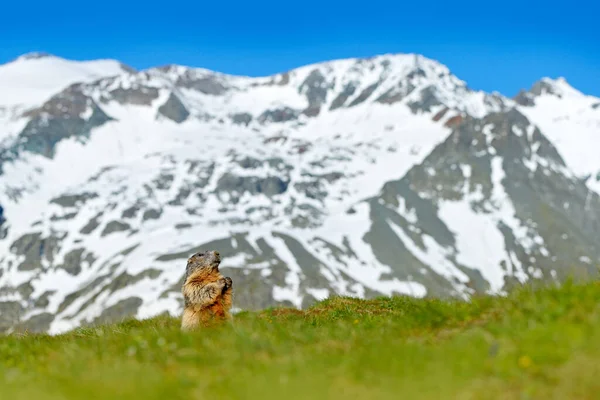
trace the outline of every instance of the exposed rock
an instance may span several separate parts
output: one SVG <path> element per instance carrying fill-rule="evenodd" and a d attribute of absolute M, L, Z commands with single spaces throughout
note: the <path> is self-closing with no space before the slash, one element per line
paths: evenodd
<path fill-rule="evenodd" d="M 42 313 L 34 315 L 26 321 L 20 323 L 15 327 L 15 331 L 21 332 L 36 333 L 43 333 L 48 331 L 55 317 L 52 313 L 43 312 Z"/>
<path fill-rule="evenodd" d="M 104 103 L 114 100 L 123 105 L 128 104 L 143 106 L 148 106 L 159 97 L 159 90 L 154 87 L 150 87 L 137 84 L 134 84 L 127 88 L 119 87 L 109 92 L 109 96 L 102 99 Z"/>
<path fill-rule="evenodd" d="M 120 232 L 129 230 L 132 227 L 128 224 L 120 221 L 110 221 L 105 227 L 101 234 L 102 237 L 110 234 L 116 232 Z"/>
<path fill-rule="evenodd" d="M 206 76 L 198 77 L 195 71 L 191 70 L 188 70 L 178 78 L 175 85 L 178 87 L 195 90 L 208 95 L 218 96 L 223 94 L 227 91 L 227 87 L 215 76 Z"/>
<path fill-rule="evenodd" d="M 319 115 L 322 107 L 314 105 L 316 106 L 310 106 L 304 110 L 303 109 L 302 114 L 308 117 L 315 117 Z"/>
<path fill-rule="evenodd" d="M 410 80 L 408 81 L 400 81 L 397 86 L 390 89 L 377 98 L 375 101 L 379 103 L 386 104 L 393 104 L 402 101 L 407 96 L 414 91 L 416 87 L 413 84 Z"/>
<path fill-rule="evenodd" d="M 22 55 L 18 57 L 18 59 L 23 60 L 34 60 L 53 57 L 53 55 L 47 52 L 39 51 L 33 51 Z"/>
<path fill-rule="evenodd" d="M 464 119 L 465 118 L 461 115 L 457 115 L 448 119 L 444 124 L 444 126 L 451 128 L 454 128 L 458 126 Z"/>
<path fill-rule="evenodd" d="M 320 221 L 324 214 L 321 210 L 311 205 L 307 204 L 301 204 L 297 206 L 297 210 L 298 214 L 294 215 L 291 220 L 292 226 L 297 227 L 302 229 L 315 228 L 321 225 Z"/>
<path fill-rule="evenodd" d="M 90 266 L 94 263 L 95 257 L 89 252 L 84 258 L 85 249 L 81 248 L 77 248 L 70 251 L 64 256 L 64 260 L 62 264 L 57 266 L 56 268 L 64 270 L 70 274 L 75 276 L 79 274 L 82 269 L 81 265 L 84 261 Z"/>
<path fill-rule="evenodd" d="M 516 210 L 513 217 L 518 219 L 528 235 L 539 235 L 544 241 L 538 242 L 530 236 L 530 243 L 516 237 L 517 233 L 503 223 L 498 226 L 505 240 L 504 247 L 518 260 L 517 264 L 505 265 L 505 270 L 515 272 L 519 264 L 524 267 L 523 272 L 531 279 L 553 280 L 552 273 L 560 280 L 571 274 L 590 277 L 599 274 L 593 265 L 577 256 L 584 253 L 591 259 L 600 260 L 600 253 L 592 240 L 600 234 L 600 213 L 590 210 L 600 210 L 600 196 L 589 191 L 582 182 L 570 178 L 558 172 L 565 164 L 552 144 L 516 109 L 503 112 L 489 114 L 484 119 L 466 118 L 455 126 L 452 134 L 429 154 L 421 165 L 415 166 L 400 181 L 387 183 L 378 198 L 369 201 L 373 223 L 364 240 L 372 246 L 375 256 L 394 271 L 391 276 L 406 280 L 410 276 L 427 287 L 430 294 L 437 296 L 455 295 L 455 291 L 446 279 L 440 277 L 421 263 L 390 228 L 389 223 L 396 224 L 417 246 L 426 249 L 421 235 L 426 234 L 446 249 L 455 247 L 454 236 L 437 215 L 437 203 L 441 201 L 462 201 L 465 195 L 465 188 L 478 193 L 479 200 L 471 202 L 472 209 L 484 215 L 493 207 L 492 159 L 500 157 L 506 178 L 500 183 Z M 459 264 L 454 260 L 455 266 L 469 277 L 468 287 L 480 293 L 489 287 L 480 272 Z M 394 211 L 401 203 L 406 212 L 410 211 L 415 224 Z M 545 161 L 532 174 L 530 165 L 539 156 Z M 516 277 L 509 274 L 505 283 L 507 290 Z M 541 272 L 534 274 L 528 267 L 535 258 L 535 268 Z M 468 166 L 470 173 L 467 177 L 457 165 Z M 422 269 L 429 270 L 425 275 L 419 273 Z M 517 132 L 531 132 L 528 136 Z M 567 202 L 572 206 L 562 207 Z"/>
<path fill-rule="evenodd" d="M 68 195 L 63 195 L 54 199 L 50 200 L 50 204 L 51 203 L 57 204 L 63 207 L 79 207 L 87 202 L 88 200 L 98 198 L 98 193 L 84 192 L 83 193 Z"/>
<path fill-rule="evenodd" d="M 46 308 L 49 304 L 49 297 L 53 295 L 56 291 L 45 291 L 39 298 L 34 301 L 34 307 L 39 308 Z"/>
<path fill-rule="evenodd" d="M 263 163 L 262 161 L 255 158 L 246 156 L 242 159 L 236 162 L 243 168 L 246 169 L 255 169 L 261 167 Z"/>
<path fill-rule="evenodd" d="M 143 304 L 143 300 L 138 297 L 132 297 L 121 300 L 112 306 L 104 309 L 100 316 L 94 319 L 93 324 L 103 324 L 120 322 L 121 320 L 135 316 L 139 307 Z"/>
<path fill-rule="evenodd" d="M 329 281 L 321 274 L 320 269 L 326 267 L 309 252 L 305 249 L 301 243 L 294 238 L 281 232 L 273 232 L 272 235 L 282 239 L 300 267 L 305 278 L 301 283 L 301 288 L 329 288 Z"/>
<path fill-rule="evenodd" d="M 169 97 L 165 103 L 158 108 L 158 113 L 163 116 L 179 124 L 187 120 L 190 115 L 190 113 L 178 96 L 173 93 L 170 93 Z"/>
<path fill-rule="evenodd" d="M 440 121 L 446 114 L 449 110 L 450 109 L 446 107 L 444 108 L 433 116 L 432 120 L 436 122 Z"/>
<path fill-rule="evenodd" d="M 104 287 L 98 294 L 108 291 L 111 294 L 119 290 L 135 284 L 140 281 L 146 278 L 153 279 L 157 279 L 163 271 L 151 268 L 134 275 L 131 275 L 126 272 L 124 272 L 112 279 L 109 284 Z"/>
<path fill-rule="evenodd" d="M 338 172 L 329 173 L 320 175 L 305 173 L 301 174 L 304 177 L 310 178 L 310 180 L 298 182 L 294 183 L 294 188 L 297 190 L 305 193 L 307 197 L 319 200 L 324 200 L 328 193 L 324 181 L 328 183 L 332 183 L 343 177 L 343 174 Z"/>
<path fill-rule="evenodd" d="M 330 106 L 330 110 L 334 110 L 343 106 L 350 96 L 351 96 L 355 93 L 356 89 L 356 87 L 352 84 L 347 84 L 344 88 L 342 92 L 338 94 L 338 95 L 332 102 Z"/>
<path fill-rule="evenodd" d="M 379 86 L 379 82 L 376 82 L 365 88 L 348 106 L 348 107 L 352 107 L 362 103 L 370 97 L 377 88 Z"/>
<path fill-rule="evenodd" d="M 73 137 L 84 139 L 88 137 L 91 130 L 112 120 L 93 100 L 82 92 L 80 85 L 73 85 L 49 100 L 42 107 L 27 112 L 24 116 L 30 119 L 20 134 L 15 150 L 29 152 L 43 155 L 49 158 L 53 158 L 56 144 L 62 140 Z"/>
<path fill-rule="evenodd" d="M 286 192 L 289 182 L 285 181 L 278 177 L 274 176 L 263 178 L 248 176 L 237 176 L 226 172 L 217 182 L 216 192 L 226 192 L 232 195 L 236 194 L 240 196 L 245 192 L 249 192 L 251 194 L 257 194 L 261 193 L 270 197 Z"/>
<path fill-rule="evenodd" d="M 264 112 L 258 117 L 258 121 L 262 124 L 262 123 L 269 122 L 280 123 L 289 121 L 294 120 L 299 116 L 299 112 L 288 107 L 284 107 L 278 109 L 272 110 L 268 110 Z"/>
<path fill-rule="evenodd" d="M 277 84 L 280 86 L 284 86 L 290 83 L 290 76 L 289 72 L 285 72 L 285 73 L 279 75 L 280 78 Z"/>
<path fill-rule="evenodd" d="M 13 301 L 5 301 L 0 303 L 0 332 L 5 332 L 9 329 L 17 325 L 20 320 L 21 316 L 24 311 L 24 309 L 19 302 Z"/>
<path fill-rule="evenodd" d="M 72 212 L 70 213 L 65 213 L 64 215 L 58 216 L 54 214 L 50 217 L 50 220 L 53 221 L 61 221 L 70 220 L 74 219 L 77 215 L 77 212 Z"/>
<path fill-rule="evenodd" d="M 17 291 L 23 299 L 29 299 L 32 294 L 34 291 L 34 289 L 30 282 L 24 282 L 16 288 Z"/>
<path fill-rule="evenodd" d="M 171 173 L 166 173 L 162 172 L 153 182 L 155 185 L 156 189 L 161 190 L 168 190 L 171 186 L 175 178 L 175 176 Z"/>
<path fill-rule="evenodd" d="M 100 212 L 84 225 L 80 231 L 81 234 L 86 234 L 86 235 L 94 231 L 100 224 L 100 218 L 102 217 L 103 213 L 104 212 Z"/>
<path fill-rule="evenodd" d="M 529 92 L 525 90 L 521 90 L 514 98 L 514 99 L 519 105 L 526 106 L 531 106 L 535 105 L 535 97 Z"/>
<path fill-rule="evenodd" d="M 58 247 L 60 243 L 60 238 L 53 236 L 43 239 L 41 233 L 30 233 L 22 236 L 13 243 L 10 248 L 11 252 L 18 255 L 25 256 L 25 260 L 21 262 L 17 268 L 20 271 L 30 271 L 42 268 L 42 258 L 44 258 L 51 263 L 53 262 L 54 256 L 58 251 Z"/>
<path fill-rule="evenodd" d="M 149 210 L 145 210 L 143 215 L 142 220 L 145 221 L 153 219 L 159 219 L 162 214 L 162 209 L 147 209 Z"/>
<path fill-rule="evenodd" d="M 233 123 L 237 125 L 243 125 L 247 126 L 252 122 L 253 118 L 252 114 L 246 113 L 235 113 L 237 114 L 232 114 L 230 117 Z"/>
<path fill-rule="evenodd" d="M 435 86 L 429 86 L 421 90 L 420 95 L 420 100 L 416 101 L 409 102 L 408 105 L 412 112 L 416 114 L 420 111 L 425 112 L 430 112 L 433 106 L 438 106 L 443 105 L 440 101 L 437 96 L 437 90 Z"/>
<path fill-rule="evenodd" d="M 65 310 L 74 302 L 78 299 L 89 294 L 95 289 L 100 286 L 103 281 L 109 277 L 109 275 L 103 275 L 97 277 L 91 282 L 82 288 L 71 293 L 67 295 L 59 306 L 57 310 L 57 314 L 61 313 Z"/>
<path fill-rule="evenodd" d="M 551 94 L 556 96 L 560 98 L 562 95 L 558 92 L 556 90 L 554 86 L 550 83 L 544 80 L 539 80 L 541 81 L 536 82 L 531 88 L 529 92 L 536 96 L 539 96 L 543 94 Z"/>
<path fill-rule="evenodd" d="M 306 78 L 299 87 L 299 93 L 304 94 L 309 102 L 309 106 L 303 113 L 309 117 L 313 117 L 318 115 L 320 111 L 320 107 L 326 102 L 329 89 L 331 89 L 332 85 L 327 83 L 325 76 L 318 69 L 314 69 Z"/>
<path fill-rule="evenodd" d="M 140 210 L 142 206 L 141 202 L 137 202 L 137 203 L 126 209 L 122 212 L 121 217 L 123 219 L 128 219 L 135 218 Z"/>

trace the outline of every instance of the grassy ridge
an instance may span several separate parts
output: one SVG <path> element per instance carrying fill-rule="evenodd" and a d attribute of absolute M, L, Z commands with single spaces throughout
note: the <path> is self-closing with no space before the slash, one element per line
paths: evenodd
<path fill-rule="evenodd" d="M 164 317 L 84 329 L 55 337 L 37 335 L 0 337 L 0 399 L 7 399 L 241 399 L 520 399 L 597 399 L 600 395 L 600 285 L 596 283 L 579 285 L 568 283 L 559 288 L 519 289 L 506 298 L 480 297 L 471 302 L 423 300 L 400 297 L 364 301 L 345 298 L 332 298 L 302 312 L 288 309 L 273 309 L 258 313 L 242 313 L 237 316 L 233 325 L 215 327 L 191 334 L 180 333 L 178 320 Z"/>

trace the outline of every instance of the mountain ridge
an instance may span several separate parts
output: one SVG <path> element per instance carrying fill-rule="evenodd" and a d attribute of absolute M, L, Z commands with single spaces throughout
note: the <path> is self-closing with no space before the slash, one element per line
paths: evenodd
<path fill-rule="evenodd" d="M 345 57 L 321 61 L 311 62 L 268 74 L 258 75 L 249 75 L 228 73 L 213 69 L 183 64 L 173 63 L 144 67 L 146 68 L 135 68 L 128 64 L 120 62 L 126 69 L 133 73 L 174 68 L 182 68 L 192 70 L 196 70 L 236 78 L 258 79 L 270 78 L 294 71 L 339 62 L 349 62 L 363 60 L 370 60 L 378 58 L 388 58 L 398 56 L 407 56 L 435 62 L 443 67 L 449 68 L 442 63 L 432 58 L 419 53 L 388 52 L 365 57 Z M 116 60 L 109 58 L 104 58 L 80 60 L 75 60 L 59 56 L 55 54 L 42 51 L 33 51 L 21 55 L 0 65 L 1 66 L 20 60 L 47 58 L 55 58 L 73 62 L 114 61 Z M 539 79 L 531 83 L 530 89 L 522 88 L 521 91 L 528 91 L 537 84 L 543 82 L 563 82 L 579 92 L 582 93 L 573 87 L 564 76 L 541 76 Z M 495 90 L 485 92 L 491 94 L 498 94 L 508 98 L 512 98 L 518 95 L 518 91 L 516 94 L 504 94 Z"/>
<path fill-rule="evenodd" d="M 577 130 L 584 140 L 600 132 L 600 121 L 591 96 L 557 96 L 546 89 L 556 83 L 564 94 L 568 84 L 558 79 L 521 100 L 473 90 L 437 61 L 408 54 L 316 63 L 269 77 L 247 78 L 215 74 L 203 69 L 163 67 L 121 73 L 69 84 L 38 105 L 13 113 L 0 136 L 0 202 L 5 218 L 0 230 L 0 330 L 30 329 L 57 333 L 81 325 L 129 316 L 142 318 L 164 312 L 179 313 L 181 269 L 187 255 L 202 248 L 218 248 L 223 256 L 223 268 L 237 283 L 236 308 L 257 309 L 280 303 L 302 308 L 333 293 L 363 297 L 396 294 L 467 297 L 476 292 L 503 292 L 516 281 L 564 279 L 567 263 L 580 274 L 592 274 L 600 256 L 589 238 L 600 232 L 597 213 L 600 164 L 589 152 L 586 159 L 574 157 L 576 149 L 589 150 L 586 140 L 560 141 L 564 131 Z M 558 124 L 554 118 L 557 109 L 568 113 Z"/>

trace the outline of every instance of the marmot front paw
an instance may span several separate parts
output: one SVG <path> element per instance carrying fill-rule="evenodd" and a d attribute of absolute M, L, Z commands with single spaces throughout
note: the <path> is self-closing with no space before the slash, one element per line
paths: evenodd
<path fill-rule="evenodd" d="M 230 277 L 226 277 L 224 278 L 225 280 L 225 288 L 227 289 L 231 287 L 232 287 L 232 279 Z"/>

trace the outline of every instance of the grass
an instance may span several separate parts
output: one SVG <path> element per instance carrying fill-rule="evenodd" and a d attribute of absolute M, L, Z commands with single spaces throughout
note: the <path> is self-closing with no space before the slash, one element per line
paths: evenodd
<path fill-rule="evenodd" d="M 404 297 L 382 298 L 367 301 L 345 298 L 334 298 L 324 301 L 305 311 L 278 309 L 239 314 L 232 325 L 217 326 L 188 334 L 179 332 L 179 320 L 166 317 L 81 329 L 55 337 L 40 335 L 11 336 L 0 338 L 0 399 L 286 399 L 600 399 L 600 283 L 577 284 L 569 282 L 558 288 L 518 289 L 508 297 L 478 297 L 469 302 L 413 299 Z"/>

